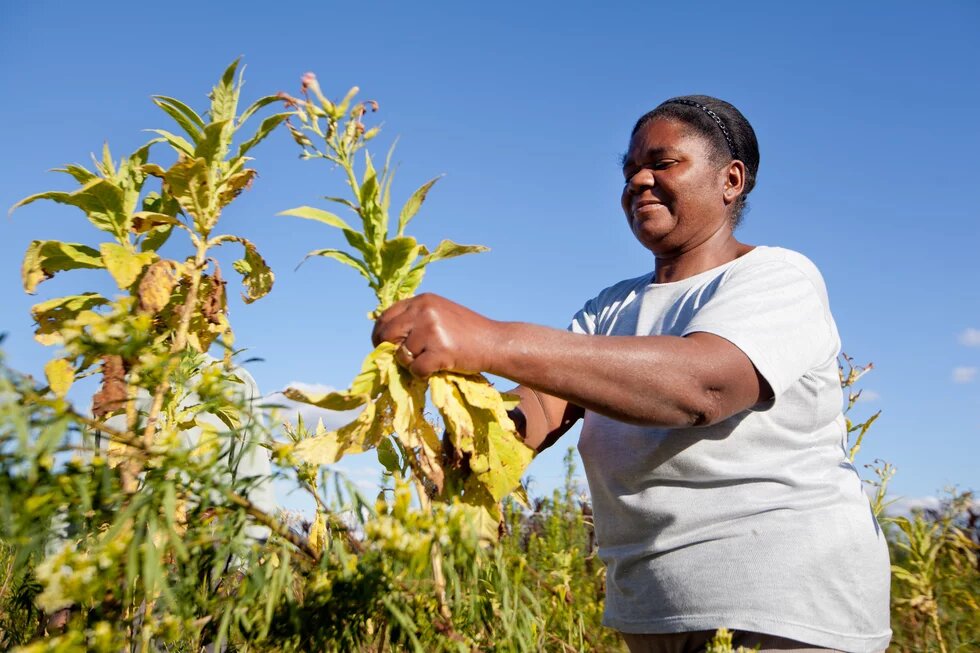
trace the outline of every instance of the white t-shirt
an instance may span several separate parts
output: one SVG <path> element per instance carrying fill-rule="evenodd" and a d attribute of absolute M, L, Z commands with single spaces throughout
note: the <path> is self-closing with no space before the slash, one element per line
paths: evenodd
<path fill-rule="evenodd" d="M 630 425 L 587 411 L 579 445 L 592 497 L 599 554 L 607 566 L 605 625 L 630 633 L 662 633 L 727 628 L 761 632 L 855 653 L 883 651 L 889 642 L 889 559 L 885 540 L 848 456 L 837 361 L 840 343 L 822 276 L 803 255 L 782 248 L 758 247 L 734 261 L 677 282 L 652 284 L 650 274 L 621 282 L 602 291 L 572 318 L 571 331 L 593 335 L 683 335 L 705 331 L 724 337 L 742 350 L 772 387 L 775 399 L 712 426 L 668 429 Z"/>

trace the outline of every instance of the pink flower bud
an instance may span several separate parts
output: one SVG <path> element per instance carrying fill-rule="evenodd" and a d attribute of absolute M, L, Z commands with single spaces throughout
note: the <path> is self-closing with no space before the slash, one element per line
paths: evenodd
<path fill-rule="evenodd" d="M 308 72 L 303 75 L 301 79 L 302 83 L 302 89 L 305 90 L 311 86 L 316 83 L 316 78 L 315 74 L 311 72 Z"/>

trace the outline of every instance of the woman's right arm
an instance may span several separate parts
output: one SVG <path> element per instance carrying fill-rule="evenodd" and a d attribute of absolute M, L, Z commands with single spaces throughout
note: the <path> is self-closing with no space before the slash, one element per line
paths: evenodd
<path fill-rule="evenodd" d="M 539 452 L 551 446 L 580 419 L 584 416 L 584 409 L 563 399 L 523 386 L 519 386 L 508 393 L 518 395 L 521 400 L 517 409 L 511 412 L 511 416 L 523 438 L 526 445 Z"/>

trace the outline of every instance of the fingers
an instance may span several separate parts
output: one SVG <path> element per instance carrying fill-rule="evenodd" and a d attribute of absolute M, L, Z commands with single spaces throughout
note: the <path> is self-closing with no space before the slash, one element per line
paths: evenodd
<path fill-rule="evenodd" d="M 383 342 L 401 343 L 409 332 L 411 320 L 407 319 L 407 313 L 414 298 L 409 299 L 402 300 L 394 304 L 378 317 L 372 331 L 372 343 L 376 347 Z"/>

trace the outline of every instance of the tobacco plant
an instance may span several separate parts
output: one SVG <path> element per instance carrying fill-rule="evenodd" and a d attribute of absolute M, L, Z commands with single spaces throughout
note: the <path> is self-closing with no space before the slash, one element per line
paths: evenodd
<path fill-rule="evenodd" d="M 299 442 L 291 452 L 306 463 L 317 465 L 335 464 L 344 455 L 376 449 L 379 461 L 392 475 L 412 477 L 418 485 L 420 501 L 427 505 L 429 498 L 444 502 L 456 499 L 482 510 L 485 534 L 491 538 L 501 518 L 499 501 L 521 487 L 519 479 L 534 454 L 523 442 L 507 412 L 516 406 L 516 399 L 497 392 L 484 376 L 444 372 L 419 380 L 395 362 L 395 345 L 383 342 L 365 358 L 361 372 L 346 391 L 312 395 L 292 388 L 286 391 L 288 398 L 331 410 L 363 409 L 352 422 L 336 430 L 321 433 Z M 305 159 L 323 159 L 342 169 L 352 197 L 327 197 L 352 212 L 356 228 L 335 213 L 305 205 L 281 214 L 318 221 L 341 231 L 350 249 L 316 249 L 306 256 L 333 258 L 357 270 L 375 293 L 379 304 L 369 317 L 375 317 L 396 302 L 414 295 L 429 264 L 452 257 L 483 251 L 487 248 L 444 240 L 431 249 L 405 232 L 438 178 L 426 182 L 412 194 L 401 209 L 396 222 L 389 217 L 394 170 L 391 163 L 393 149 L 389 151 L 382 169 L 377 170 L 365 145 L 378 134 L 379 127 L 366 128 L 362 118 L 379 107 L 376 102 L 354 102 L 359 89 L 353 88 L 337 103 L 324 96 L 314 74 L 304 75 L 301 98 L 281 95 L 294 112 L 287 124 Z M 440 438 L 425 412 L 427 391 L 445 426 L 445 436 Z"/>

